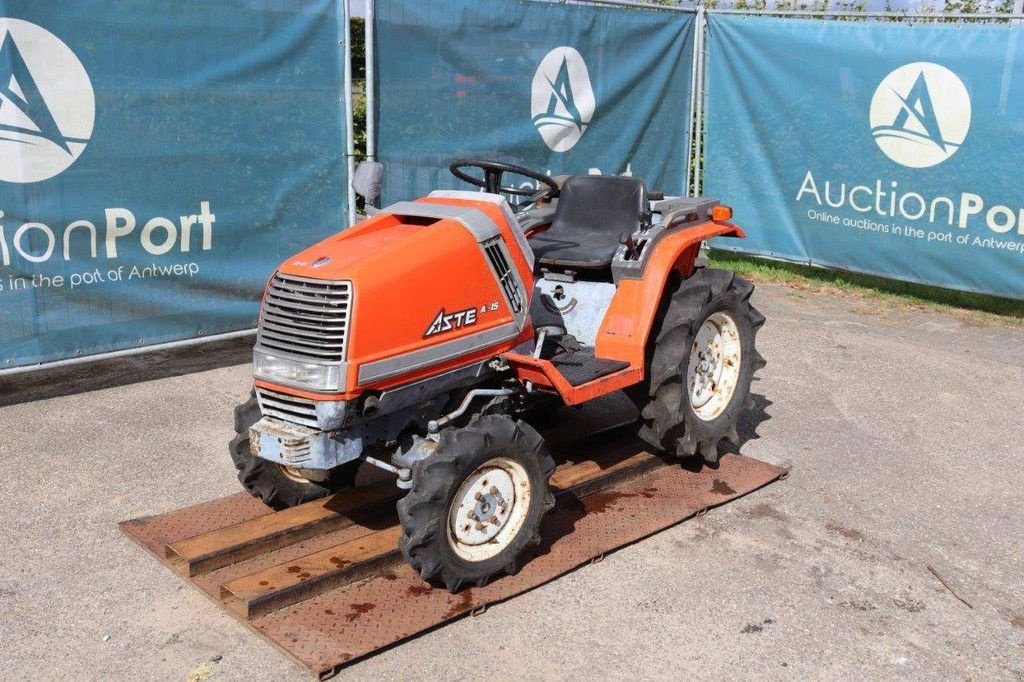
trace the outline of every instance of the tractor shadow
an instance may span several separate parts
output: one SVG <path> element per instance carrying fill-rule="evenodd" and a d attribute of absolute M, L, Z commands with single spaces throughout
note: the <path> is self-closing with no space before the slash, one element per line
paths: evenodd
<path fill-rule="evenodd" d="M 761 425 L 773 418 L 766 410 L 774 403 L 764 395 L 753 391 L 757 386 L 752 386 L 750 397 L 750 404 L 743 410 L 737 422 L 737 433 L 739 437 L 739 442 L 735 444 L 723 439 L 719 445 L 719 454 L 731 453 L 740 454 L 742 447 L 748 442 L 760 439 L 758 431 Z"/>
<path fill-rule="evenodd" d="M 530 551 L 523 565 L 550 552 L 555 543 L 574 532 L 579 521 L 589 514 L 600 513 L 611 506 L 624 495 L 612 484 L 606 489 L 580 494 L 568 490 L 557 496 L 555 509 L 542 520 L 540 543 Z M 637 415 L 634 409 L 632 419 L 626 420 L 621 414 L 618 424 L 598 431 L 591 431 L 590 435 L 571 441 L 556 440 L 550 448 L 557 464 L 569 461 L 583 461 L 587 457 L 579 455 L 591 448 L 608 448 L 610 444 L 625 446 L 635 442 L 638 451 L 648 448 L 636 435 Z M 733 444 L 723 439 L 719 446 L 719 454 L 733 453 L 739 454 L 742 447 L 750 441 L 759 439 L 758 428 L 772 417 L 767 410 L 774 403 L 764 395 L 751 391 L 749 406 L 742 412 L 737 424 L 739 443 Z M 667 466 L 681 466 L 684 470 L 696 473 L 705 468 L 716 470 L 719 464 L 708 464 L 699 457 L 678 458 L 664 454 L 661 458 Z M 620 460 L 602 461 L 602 471 Z M 622 460 L 636 452 L 625 447 Z M 586 431 L 576 424 L 581 433 Z"/>
<path fill-rule="evenodd" d="M 587 498 L 580 497 L 572 493 L 567 493 L 557 497 L 556 506 L 542 521 L 540 529 L 541 542 L 530 550 L 528 558 L 524 556 L 523 566 L 527 565 L 532 561 L 550 553 L 554 544 L 560 540 L 572 534 L 575 530 L 577 523 L 587 515 L 587 508 L 583 501 Z"/>
<path fill-rule="evenodd" d="M 546 409 L 535 410 L 521 417 L 540 432 L 553 455 L 558 459 L 558 450 L 577 449 L 584 445 L 602 442 L 619 432 L 634 431 L 639 414 L 632 402 L 621 391 L 594 399 L 579 406 L 569 407 L 554 403 Z"/>

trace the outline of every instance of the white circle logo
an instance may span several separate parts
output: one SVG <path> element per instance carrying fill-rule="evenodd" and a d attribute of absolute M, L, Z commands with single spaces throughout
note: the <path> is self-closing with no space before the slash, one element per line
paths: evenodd
<path fill-rule="evenodd" d="M 95 96 L 89 77 L 79 59 L 61 40 L 40 26 L 18 19 L 0 18 L 0 182 L 30 183 L 48 179 L 67 169 L 83 152 L 93 131 L 95 116 Z"/>
<path fill-rule="evenodd" d="M 872 98 L 869 117 L 872 133 L 880 149 L 895 162 L 911 168 L 924 168 L 936 165 L 951 157 L 962 145 L 967 136 L 971 120 L 971 102 L 967 89 L 957 75 L 945 67 L 930 62 L 916 62 L 897 68 L 882 80 Z"/>
<path fill-rule="evenodd" d="M 587 68 L 582 56 L 575 48 L 562 46 L 552 50 L 543 58 L 534 75 L 532 86 L 531 111 L 533 123 L 547 146 L 555 152 L 567 152 L 580 140 L 595 112 L 596 103 Z"/>

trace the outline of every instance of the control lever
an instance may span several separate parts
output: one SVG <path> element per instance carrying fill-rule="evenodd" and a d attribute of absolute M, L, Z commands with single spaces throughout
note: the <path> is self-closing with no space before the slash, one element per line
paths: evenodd
<path fill-rule="evenodd" d="M 627 260 L 633 259 L 637 255 L 636 252 L 637 244 L 633 237 L 632 233 L 624 232 L 619 236 L 619 243 L 626 247 L 626 254 Z"/>

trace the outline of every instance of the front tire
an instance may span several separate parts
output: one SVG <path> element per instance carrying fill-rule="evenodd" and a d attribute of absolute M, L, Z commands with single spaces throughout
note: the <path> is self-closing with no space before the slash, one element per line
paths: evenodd
<path fill-rule="evenodd" d="M 255 393 L 253 391 L 247 401 L 235 407 L 234 418 L 235 437 L 229 442 L 229 452 L 238 472 L 238 479 L 246 490 L 272 508 L 279 510 L 321 498 L 339 490 L 353 487 L 358 461 L 343 464 L 331 471 L 324 481 L 312 481 L 305 477 L 299 471 L 253 456 L 250 447 L 250 428 L 262 417 Z"/>
<path fill-rule="evenodd" d="M 403 533 L 399 546 L 407 561 L 424 580 L 445 585 L 454 594 L 466 584 L 482 586 L 498 573 L 515 574 L 519 558 L 526 547 L 540 542 L 539 527 L 542 516 L 555 505 L 548 481 L 555 467 L 540 435 L 526 423 L 503 415 L 486 415 L 461 428 L 449 428 L 441 432 L 437 449 L 413 468 L 413 488 L 397 505 Z"/>
<path fill-rule="evenodd" d="M 738 443 L 737 420 L 748 401 L 753 374 L 766 363 L 755 347 L 755 336 L 765 319 L 750 303 L 754 285 L 729 271 L 700 269 L 670 294 L 652 333 L 653 351 L 648 367 L 647 391 L 640 405 L 643 422 L 639 435 L 655 448 L 685 457 L 699 453 L 707 463 L 718 462 L 718 444 L 722 438 Z"/>

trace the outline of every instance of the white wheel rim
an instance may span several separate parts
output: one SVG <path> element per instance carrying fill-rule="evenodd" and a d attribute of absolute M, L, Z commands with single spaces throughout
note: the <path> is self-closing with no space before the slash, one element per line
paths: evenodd
<path fill-rule="evenodd" d="M 305 484 L 310 484 L 311 480 L 303 475 L 296 469 L 290 466 L 282 464 L 278 464 L 278 466 L 285 477 L 295 482 Z"/>
<path fill-rule="evenodd" d="M 718 417 L 730 403 L 739 380 L 741 361 L 741 345 L 739 331 L 734 319 L 727 312 L 719 311 L 710 315 L 701 326 L 691 347 L 687 372 L 687 383 L 691 407 L 698 418 L 708 422 Z"/>
<path fill-rule="evenodd" d="M 450 544 L 457 555 L 468 561 L 477 562 L 489 559 L 497 555 L 509 545 L 522 528 L 530 507 L 531 491 L 528 475 L 520 464 L 506 457 L 497 457 L 483 464 L 464 480 L 452 500 L 448 516 L 448 535 Z"/>

